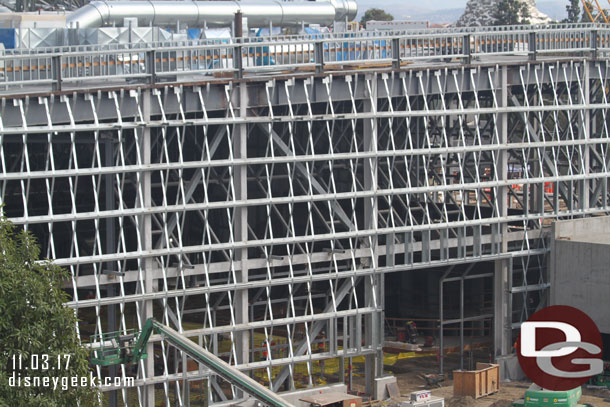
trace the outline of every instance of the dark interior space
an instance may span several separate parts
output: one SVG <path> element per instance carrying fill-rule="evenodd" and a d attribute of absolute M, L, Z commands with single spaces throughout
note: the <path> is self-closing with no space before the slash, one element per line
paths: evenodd
<path fill-rule="evenodd" d="M 606 334 L 602 333 L 603 351 L 603 359 L 606 361 L 610 361 L 610 334 Z"/>

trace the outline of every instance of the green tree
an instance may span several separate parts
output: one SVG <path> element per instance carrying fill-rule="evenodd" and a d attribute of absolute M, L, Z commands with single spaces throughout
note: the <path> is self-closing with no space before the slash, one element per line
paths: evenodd
<path fill-rule="evenodd" d="M 581 21 L 586 23 L 595 21 L 601 16 L 598 16 L 598 9 L 589 1 L 585 1 L 586 6 L 584 7 L 583 8 L 582 19 Z"/>
<path fill-rule="evenodd" d="M 69 407 L 98 405 L 98 390 L 83 383 L 89 376 L 88 351 L 80 345 L 75 329 L 76 318 L 74 312 L 63 304 L 69 299 L 60 286 L 69 276 L 66 271 L 48 261 L 39 261 L 39 248 L 35 239 L 31 234 L 17 228 L 4 218 L 0 216 L 0 407 Z M 76 377 L 83 381 L 72 387 L 72 377 Z M 25 381 L 26 376 L 31 380 L 29 388 Z M 36 377 L 41 385 L 36 385 Z"/>
<path fill-rule="evenodd" d="M 377 21 L 391 21 L 395 18 L 390 14 L 381 9 L 375 8 L 371 8 L 366 11 L 363 16 L 360 22 L 361 25 L 365 26 L 367 22 L 372 20 Z"/>
<path fill-rule="evenodd" d="M 507 25 L 530 24 L 528 19 L 530 16 L 527 4 L 519 0 L 501 0 L 498 4 L 497 10 L 493 13 L 494 25 Z"/>
<path fill-rule="evenodd" d="M 568 16 L 564 21 L 564 22 L 571 23 L 576 23 L 580 22 L 581 18 L 580 0 L 570 0 L 568 6 L 567 4 L 566 9 Z"/>

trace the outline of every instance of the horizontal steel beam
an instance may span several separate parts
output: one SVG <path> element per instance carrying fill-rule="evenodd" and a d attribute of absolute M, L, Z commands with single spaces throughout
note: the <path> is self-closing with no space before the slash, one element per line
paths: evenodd
<path fill-rule="evenodd" d="M 551 283 L 545 283 L 541 284 L 537 284 L 522 286 L 512 287 L 510 290 L 511 293 L 514 294 L 526 292 L 542 291 L 547 289 L 551 287 Z"/>
<path fill-rule="evenodd" d="M 268 198 L 197 203 L 159 206 L 147 208 L 135 208 L 106 211 L 60 214 L 8 218 L 15 224 L 29 224 L 70 222 L 75 221 L 159 214 L 171 212 L 182 212 L 212 210 L 273 205 L 322 202 L 338 200 L 345 200 L 421 194 L 435 192 L 451 192 L 472 191 L 518 185 L 528 185 L 586 180 L 607 179 L 610 175 L 610 171 L 584 174 L 539 177 L 533 178 L 518 178 L 499 181 L 490 181 L 455 184 L 436 185 L 419 187 L 383 189 L 372 191 L 363 191 Z M 435 229 L 446 227 L 468 226 L 468 225 L 488 223 L 483 220 L 472 220 L 465 223 L 453 222 L 442 224 L 435 224 Z M 223 249 L 223 243 L 200 246 L 201 251 Z M 107 261 L 109 255 L 81 257 L 98 259 L 84 262 Z M 161 251 L 175 249 L 158 249 L 149 252 L 161 255 L 177 254 L 169 251 Z M 303 243 L 302 236 L 289 241 L 284 239 L 281 243 Z M 518 216 L 513 216 L 505 220 L 511 222 L 525 219 Z M 248 242 L 253 248 L 258 241 L 262 245 L 269 245 L 263 240 Z M 336 238 L 346 238 L 351 236 L 340 233 L 336 233 Z M 63 259 L 57 259 L 58 264 L 68 265 Z M 489 218 L 495 224 L 503 218 Z M 320 240 L 334 239 L 332 237 L 319 239 L 320 234 L 315 236 Z M 413 230 L 421 230 L 419 226 L 413 226 Z M 562 212 L 549 215 L 554 218 Z M 142 258 L 138 253 L 134 258 Z"/>
<path fill-rule="evenodd" d="M 194 126 L 216 126 L 283 123 L 308 122 L 339 120 L 349 121 L 363 119 L 419 118 L 427 118 L 431 116 L 443 117 L 448 116 L 482 115 L 548 112 L 577 111 L 590 111 L 608 108 L 609 103 L 591 103 L 587 104 L 529 106 L 487 107 L 432 110 L 401 110 L 368 112 L 348 113 L 329 115 L 304 115 L 267 117 L 269 116 L 231 117 L 181 120 L 152 120 L 148 122 L 135 121 L 131 122 L 124 121 L 116 124 L 80 124 L 44 126 L 25 126 L 3 127 L 2 134 L 9 135 L 39 134 L 40 136 L 57 133 L 72 133 L 102 131 L 133 131 L 144 128 L 160 128 Z"/>
<path fill-rule="evenodd" d="M 246 165 L 250 166 L 312 162 L 329 162 L 351 160 L 361 160 L 373 158 L 399 158 L 404 157 L 475 153 L 514 150 L 558 147 L 563 148 L 610 144 L 610 137 L 566 140 L 539 141 L 516 143 L 457 146 L 386 150 L 381 149 L 375 152 L 359 151 L 329 154 L 309 154 L 266 157 L 256 157 L 240 159 L 224 159 L 150 164 L 68 169 L 49 171 L 8 172 L 0 174 L 0 181 L 15 181 L 41 179 L 50 179 L 68 177 L 79 177 L 137 173 L 156 172 L 172 170 L 204 169 L 213 168 L 234 167 Z M 10 141 L 5 141 L 6 145 L 10 145 Z M 610 104 L 606 107 L 610 108 Z"/>
<path fill-rule="evenodd" d="M 485 278 L 490 278 L 494 277 L 494 273 L 486 273 L 482 274 L 478 274 L 470 275 L 462 277 L 454 277 L 442 279 L 443 283 L 459 281 L 464 280 L 471 280 Z"/>
<path fill-rule="evenodd" d="M 461 322 L 469 322 L 485 320 L 490 320 L 494 318 L 494 314 L 483 314 L 485 315 L 480 315 L 469 317 L 464 318 L 463 320 L 461 319 L 457 319 L 445 320 L 441 322 L 442 326 L 460 323 Z"/>
<path fill-rule="evenodd" d="M 493 254 L 443 260 L 434 260 L 427 262 L 393 266 L 389 267 L 365 268 L 354 270 L 319 274 L 300 277 L 278 278 L 270 280 L 253 281 L 245 283 L 236 283 L 205 287 L 189 288 L 137 294 L 78 301 L 72 301 L 65 304 L 70 307 L 76 309 L 115 304 L 123 304 L 162 298 L 171 298 L 212 293 L 219 293 L 260 288 L 318 282 L 356 277 L 423 269 L 433 267 L 443 267 L 458 264 L 466 264 L 474 262 L 482 262 L 515 257 L 522 257 L 537 254 L 547 254 L 550 249 L 534 249 L 532 250 L 518 251 L 502 254 Z"/>
<path fill-rule="evenodd" d="M 340 261 L 364 258 L 370 257 L 370 248 L 359 248 L 340 253 L 316 252 L 315 253 L 286 256 L 283 260 L 275 259 L 270 262 L 264 259 L 247 259 L 248 269 L 263 269 L 269 265 L 273 267 L 282 267 L 321 263 L 326 263 L 330 260 Z M 152 273 L 152 279 L 157 280 L 166 278 L 187 277 L 200 275 L 222 273 L 241 270 L 241 262 L 234 263 L 226 261 L 227 262 L 216 262 L 205 265 L 194 265 L 181 271 L 175 267 L 167 268 L 164 277 L 163 269 L 156 268 L 151 270 L 147 270 L 147 273 Z M 91 287 L 97 284 L 101 285 L 134 282 L 139 281 L 139 274 L 137 270 L 126 271 L 120 280 L 115 276 L 103 274 L 96 276 L 92 275 L 78 276 L 74 278 L 77 288 Z M 459 247 L 460 240 L 456 238 L 450 238 L 441 243 L 440 239 L 436 239 L 429 242 L 429 250 L 440 249 L 441 245 L 449 249 Z M 506 233 L 505 238 L 508 242 L 521 241 L 525 238 L 526 233 L 521 231 Z M 422 242 L 411 242 L 409 249 L 412 253 L 421 252 Z M 395 254 L 405 253 L 405 244 L 392 244 L 392 249 Z M 468 246 L 474 243 L 474 236 L 466 236 L 461 239 L 462 246 Z M 481 244 L 490 244 L 494 239 L 492 234 L 481 235 Z M 386 255 L 389 247 L 385 245 L 379 245 L 376 250 L 377 254 L 381 256 Z M 540 230 L 527 231 L 528 238 L 533 239 L 540 235 Z M 296 275 L 307 272 L 305 271 L 293 270 Z"/>
<path fill-rule="evenodd" d="M 502 225 L 513 222 L 526 223 L 533 220 L 555 219 L 559 216 L 575 214 L 571 211 L 555 213 L 540 213 L 478 219 L 463 221 L 433 223 L 434 227 L 430 224 L 407 226 L 399 226 L 359 231 L 341 232 L 269 239 L 252 240 L 245 242 L 230 242 L 146 250 L 136 250 L 122 253 L 95 255 L 58 259 L 53 262 L 61 267 L 94 263 L 131 260 L 165 256 L 175 256 L 213 251 L 242 249 L 247 248 L 257 248 L 265 246 L 293 245 L 307 242 L 311 243 L 342 239 L 359 239 L 382 235 L 389 235 L 400 233 L 414 232 L 480 226 Z M 605 213 L 605 209 L 589 210 L 586 214 Z"/>

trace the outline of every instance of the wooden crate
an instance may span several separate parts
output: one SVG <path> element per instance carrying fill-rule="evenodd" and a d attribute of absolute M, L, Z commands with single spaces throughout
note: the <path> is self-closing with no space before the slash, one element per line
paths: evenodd
<path fill-rule="evenodd" d="M 483 397 L 496 392 L 499 390 L 499 365 L 495 364 L 477 363 L 475 371 L 464 371 L 458 370 L 453 372 L 453 384 L 454 396 L 470 396 L 476 399 Z"/>

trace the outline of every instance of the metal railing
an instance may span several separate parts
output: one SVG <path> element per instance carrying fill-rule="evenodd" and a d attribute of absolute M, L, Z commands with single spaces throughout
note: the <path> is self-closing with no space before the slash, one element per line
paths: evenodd
<path fill-rule="evenodd" d="M 51 86 L 52 90 L 61 90 L 63 85 L 79 82 L 79 86 L 126 81 L 137 83 L 152 83 L 183 78 L 195 75 L 228 75 L 239 77 L 253 73 L 260 74 L 270 70 L 315 70 L 319 72 L 340 67 L 376 67 L 383 65 L 398 67 L 416 61 L 472 63 L 473 59 L 488 56 L 525 56 L 534 61 L 538 55 L 579 56 L 595 57 L 610 50 L 610 28 L 589 24 L 576 26 L 566 25 L 524 26 L 437 30 L 429 30 L 425 33 L 392 34 L 376 32 L 284 37 L 276 39 L 258 37 L 228 40 L 189 41 L 176 43 L 125 44 L 13 50 L 0 57 L 0 86 L 7 90 L 22 88 L 26 85 Z"/>

